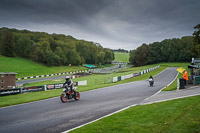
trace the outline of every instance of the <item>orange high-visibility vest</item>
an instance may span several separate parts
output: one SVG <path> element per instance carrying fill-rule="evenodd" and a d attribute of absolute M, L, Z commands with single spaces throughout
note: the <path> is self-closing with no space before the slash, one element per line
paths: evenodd
<path fill-rule="evenodd" d="M 188 80 L 188 75 L 187 71 L 184 71 L 183 76 L 184 79 L 187 80 Z"/>

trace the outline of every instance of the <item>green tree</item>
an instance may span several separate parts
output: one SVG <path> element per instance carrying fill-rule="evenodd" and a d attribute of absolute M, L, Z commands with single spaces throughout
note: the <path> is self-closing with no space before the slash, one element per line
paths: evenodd
<path fill-rule="evenodd" d="M 1 51 L 4 56 L 7 56 L 12 57 L 16 56 L 15 47 L 15 40 L 14 36 L 10 30 L 8 29 L 3 29 L 1 32 L 1 34 L 0 39 L 1 37 L 0 41 L 1 40 L 0 44 L 1 42 L 1 46 L 2 50 Z"/>
<path fill-rule="evenodd" d="M 17 38 L 19 39 L 16 41 L 16 50 L 17 56 L 20 56 L 26 58 L 30 58 L 31 53 L 33 45 L 33 41 L 29 39 L 31 38 L 27 35 L 21 35 Z"/>
<path fill-rule="evenodd" d="M 135 51 L 131 52 L 131 54 L 134 54 L 130 57 L 132 58 L 134 58 L 129 61 L 132 62 L 134 66 L 139 66 L 146 65 L 147 64 L 148 50 L 148 45 L 146 44 L 142 44 L 142 45 L 135 50 Z"/>
<path fill-rule="evenodd" d="M 194 57 L 194 53 L 191 51 L 193 39 L 191 36 L 185 36 L 187 37 L 182 37 L 180 40 L 180 44 L 179 42 L 180 47 L 178 48 L 180 48 L 179 53 L 179 58 L 178 56 L 179 61 L 184 62 L 190 62 L 192 57 Z"/>
<path fill-rule="evenodd" d="M 107 49 L 105 51 L 105 61 L 106 63 L 110 63 L 114 58 L 113 56 L 113 52 L 111 50 Z"/>
<path fill-rule="evenodd" d="M 33 43 L 32 50 L 30 54 L 30 59 L 36 62 L 40 62 L 40 51 L 39 47 L 37 43 Z"/>
<path fill-rule="evenodd" d="M 130 53 L 129 59 L 130 63 L 134 65 L 136 64 L 136 50 L 134 50 L 130 51 L 129 55 Z"/>
<path fill-rule="evenodd" d="M 67 56 L 66 58 L 65 54 L 62 48 L 62 47 L 56 47 L 56 49 L 54 53 L 55 57 L 55 65 L 58 66 L 66 64 L 67 60 Z"/>
<path fill-rule="evenodd" d="M 194 52 L 196 56 L 196 57 L 200 57 L 200 24 L 197 24 L 194 28 L 195 30 L 193 34 L 193 39 L 192 52 Z"/>
<path fill-rule="evenodd" d="M 161 57 L 160 54 L 161 56 L 160 43 L 159 42 L 155 42 L 151 44 L 149 44 L 148 52 L 147 63 L 150 64 L 157 63 L 161 61 Z"/>
<path fill-rule="evenodd" d="M 45 41 L 41 41 L 38 43 L 39 51 L 39 56 L 40 56 L 39 60 L 41 63 L 51 65 L 55 63 L 52 63 L 53 61 L 52 57 L 53 59 L 52 53 L 53 55 L 53 53 L 50 47 L 50 43 L 48 41 L 44 40 Z"/>

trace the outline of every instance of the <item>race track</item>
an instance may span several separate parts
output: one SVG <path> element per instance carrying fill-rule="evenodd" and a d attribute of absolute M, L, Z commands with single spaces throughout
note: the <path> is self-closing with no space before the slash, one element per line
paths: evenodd
<path fill-rule="evenodd" d="M 172 81 L 176 77 L 177 73 L 176 68 L 169 68 L 154 77 L 155 83 L 154 87 L 149 87 L 149 84 L 147 80 L 128 83 L 109 87 L 103 88 L 98 89 L 85 92 L 81 92 L 81 97 L 79 101 L 75 101 L 73 100 L 66 103 L 62 103 L 59 97 L 30 103 L 9 107 L 4 108 L 0 108 L 0 133 L 10 133 L 14 132 L 23 133 L 54 132 L 62 132 L 80 125 L 96 119 L 103 116 L 123 108 L 134 104 L 138 104 L 148 97 L 150 97 Z"/>

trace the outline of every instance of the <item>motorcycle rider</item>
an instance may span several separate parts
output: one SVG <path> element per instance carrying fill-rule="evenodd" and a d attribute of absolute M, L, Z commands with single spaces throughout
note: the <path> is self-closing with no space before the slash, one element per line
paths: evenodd
<path fill-rule="evenodd" d="M 152 82 L 154 83 L 154 80 L 152 75 L 150 75 L 149 79 L 149 83 Z"/>
<path fill-rule="evenodd" d="M 150 79 L 154 80 L 153 79 L 153 76 L 151 74 L 149 78 Z"/>
<path fill-rule="evenodd" d="M 65 86 L 67 84 L 70 88 L 73 93 L 73 89 L 74 87 L 73 82 L 70 78 L 69 76 L 66 76 L 65 80 L 66 78 L 66 80 L 64 84 L 62 85 Z"/>

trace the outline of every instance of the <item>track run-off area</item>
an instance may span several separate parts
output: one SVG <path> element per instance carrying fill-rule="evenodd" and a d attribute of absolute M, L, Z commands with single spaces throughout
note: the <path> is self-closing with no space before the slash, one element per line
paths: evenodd
<path fill-rule="evenodd" d="M 149 84 L 148 80 L 139 81 L 123 84 L 102 88 L 84 92 L 80 93 L 81 97 L 79 101 L 71 100 L 66 103 L 62 103 L 59 97 L 34 102 L 8 107 L 0 108 L 0 132 L 3 133 L 17 132 L 24 133 L 36 133 L 40 132 L 44 133 L 46 132 L 50 133 L 57 132 L 63 132 L 76 127 L 112 113 L 132 105 L 141 103 L 145 99 L 153 95 L 159 91 L 168 84 L 172 82 L 176 77 L 178 72 L 175 70 L 178 68 L 168 68 L 162 72 L 154 77 L 154 86 L 149 88 Z"/>

